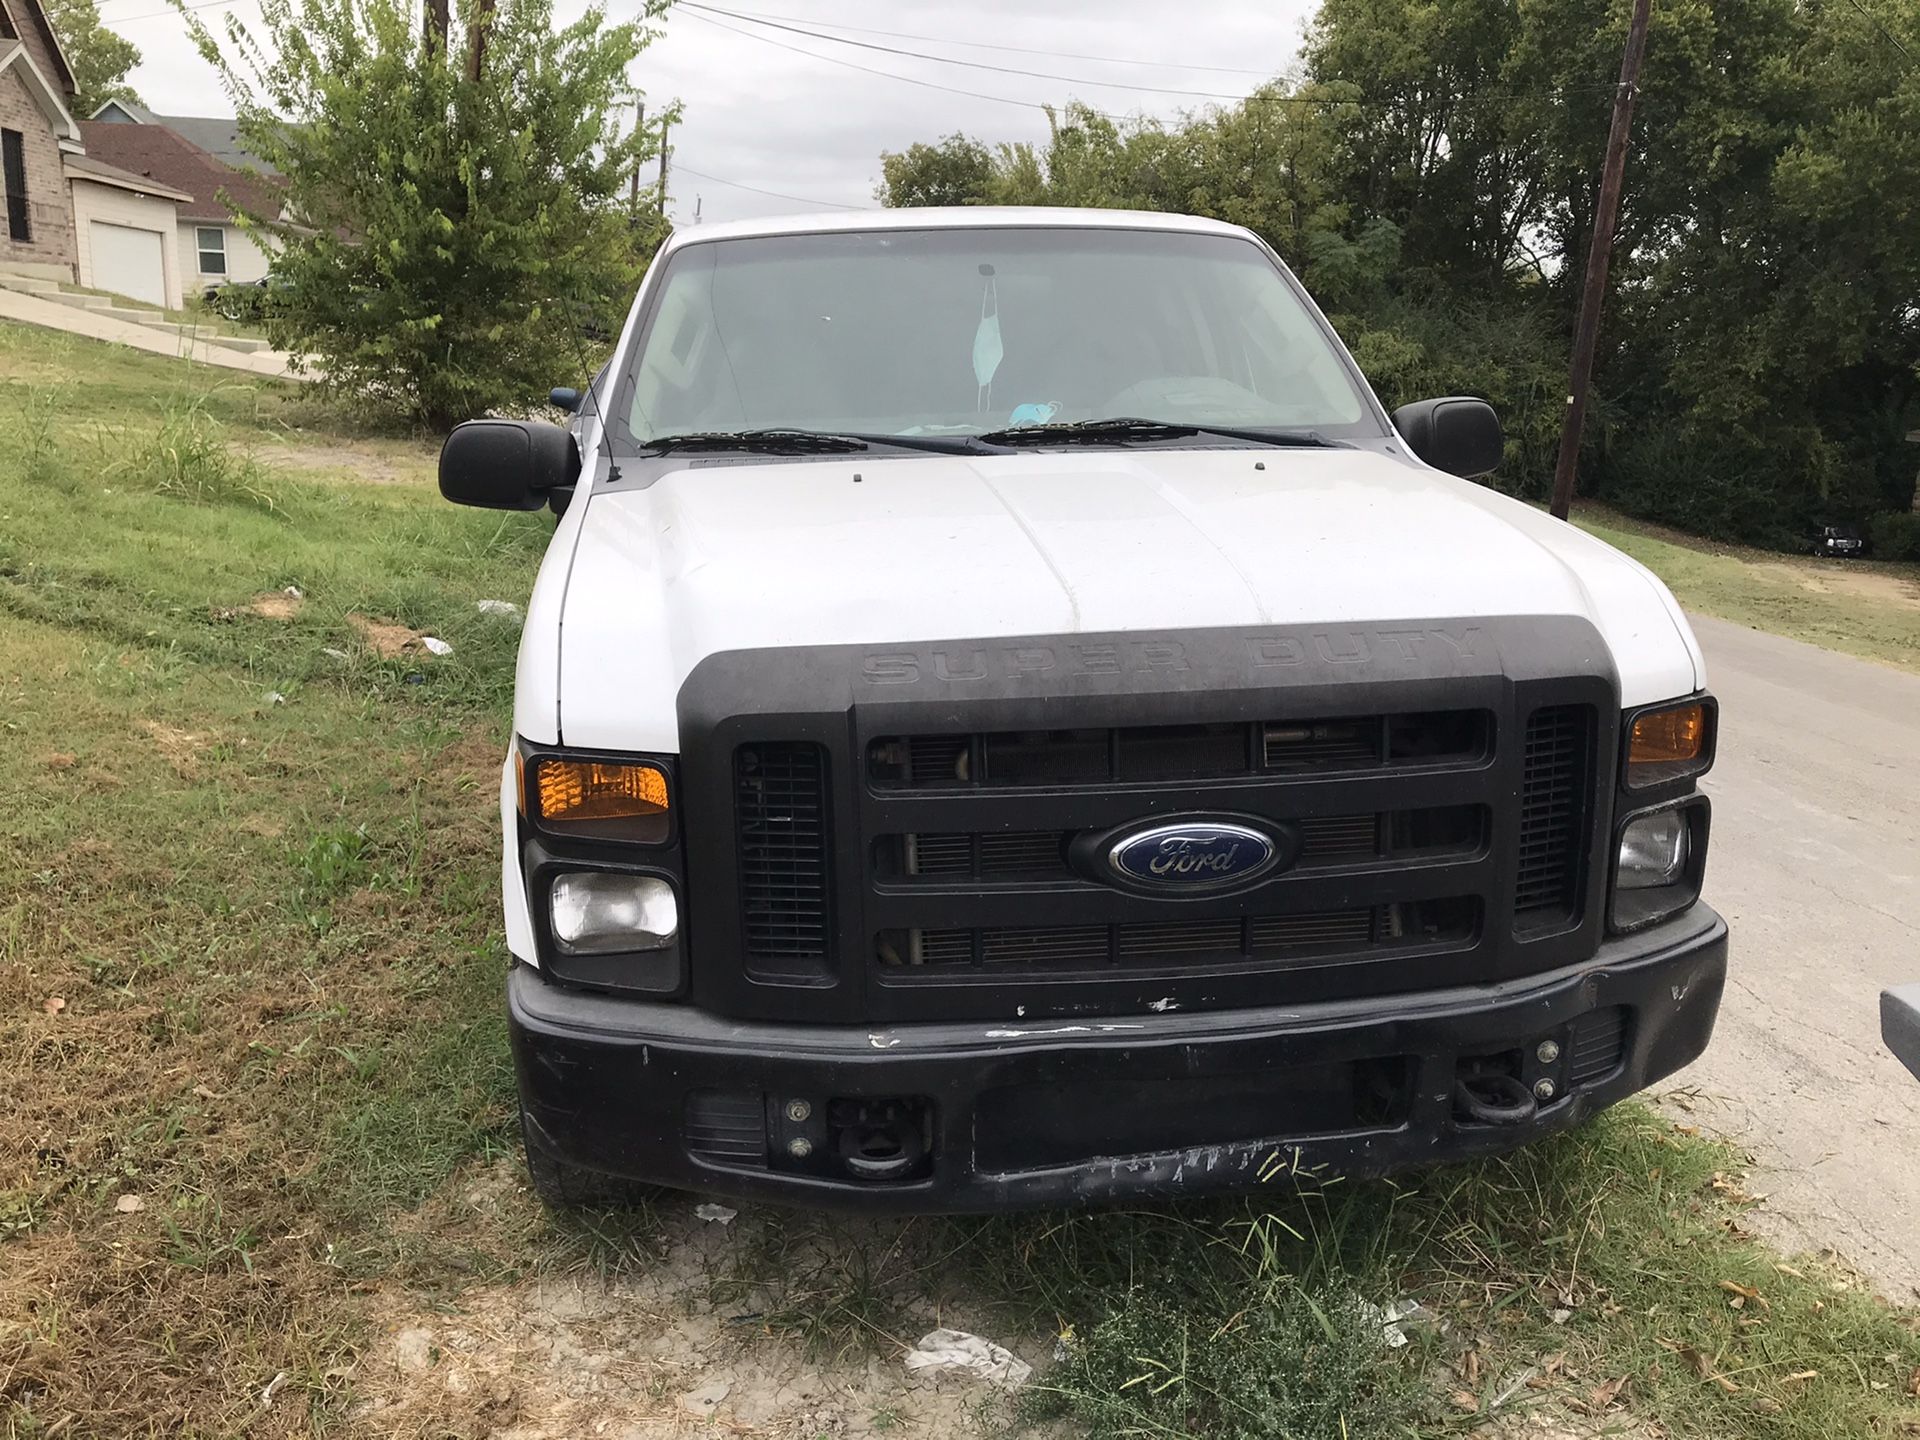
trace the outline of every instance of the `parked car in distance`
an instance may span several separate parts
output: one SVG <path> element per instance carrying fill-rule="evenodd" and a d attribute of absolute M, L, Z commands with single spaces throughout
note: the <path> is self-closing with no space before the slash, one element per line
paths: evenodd
<path fill-rule="evenodd" d="M 1689 625 L 1665 585 L 1623 553 L 1482 484 L 1503 453 L 1500 423 L 1483 400 L 1442 396 L 1386 411 L 1301 285 L 1253 232 L 1209 219 L 1107 210 L 904 209 L 682 228 L 655 257 L 603 376 L 549 397 L 568 423 L 478 419 L 444 442 L 439 486 L 456 503 L 532 511 L 567 496 L 527 609 L 499 796 L 509 1024 L 530 1176 L 548 1203 L 613 1203 L 657 1185 L 867 1211 L 988 1211 L 1306 1183 L 1490 1154 L 1566 1128 L 1688 1064 L 1708 1044 L 1725 979 L 1728 927 L 1701 899 L 1717 711 Z"/>
<path fill-rule="evenodd" d="M 288 281 L 270 273 L 253 281 L 220 283 L 207 286 L 202 295 L 203 303 L 218 315 L 235 322 L 258 322 L 264 318 L 268 310 L 284 296 L 288 288 Z"/>
<path fill-rule="evenodd" d="M 1862 558 L 1866 550 L 1866 541 L 1859 530 L 1852 526 L 1822 526 L 1815 533 L 1811 553 L 1817 557 Z"/>

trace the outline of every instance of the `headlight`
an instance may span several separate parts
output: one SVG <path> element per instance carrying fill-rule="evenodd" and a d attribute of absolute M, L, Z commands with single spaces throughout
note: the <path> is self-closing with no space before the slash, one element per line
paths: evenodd
<path fill-rule="evenodd" d="M 550 913 L 554 943 L 561 952 L 571 955 L 596 955 L 657 951 L 672 948 L 678 937 L 677 903 L 671 886 L 664 878 L 603 872 L 565 872 L 553 878 L 550 895 Z"/>
<path fill-rule="evenodd" d="M 1679 809 L 1666 809 L 1643 815 L 1629 822 L 1621 831 L 1616 885 L 1623 890 L 1658 888 L 1676 883 L 1684 875 L 1690 851 L 1688 827 L 1684 816 Z"/>
<path fill-rule="evenodd" d="M 1640 711 L 1629 716 L 1624 783 L 1629 790 L 1646 790 L 1704 773 L 1713 762 L 1717 708 L 1709 697 L 1701 696 L 1682 703 Z"/>
<path fill-rule="evenodd" d="M 634 760 L 537 755 L 519 757 L 521 774 L 521 807 L 534 826 L 557 835 L 655 845 L 665 844 L 671 835 L 671 805 L 668 775 L 662 764 Z"/>
<path fill-rule="evenodd" d="M 1632 814 L 1619 829 L 1609 921 L 1614 932 L 1633 932 L 1668 918 L 1691 906 L 1699 896 L 1705 860 L 1709 806 L 1705 797 L 1695 796 L 1676 804 Z"/>

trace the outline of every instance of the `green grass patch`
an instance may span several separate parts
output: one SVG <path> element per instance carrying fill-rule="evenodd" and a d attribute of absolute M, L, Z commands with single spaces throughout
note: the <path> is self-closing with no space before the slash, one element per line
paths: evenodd
<path fill-rule="evenodd" d="M 1639 560 L 1661 577 L 1686 608 L 1733 622 L 1908 669 L 1920 668 L 1920 566 L 1907 563 L 1831 560 L 1761 551 L 1702 540 L 1589 506 L 1575 516 L 1582 528 Z"/>

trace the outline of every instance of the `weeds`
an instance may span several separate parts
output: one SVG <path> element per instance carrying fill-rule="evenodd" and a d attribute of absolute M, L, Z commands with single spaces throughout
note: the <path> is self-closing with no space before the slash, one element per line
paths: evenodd
<path fill-rule="evenodd" d="M 342 826 L 316 832 L 297 856 L 297 865 L 309 891 L 318 896 L 332 896 L 363 882 L 371 872 L 368 857 L 368 837 L 364 826 L 349 828 Z"/>
<path fill-rule="evenodd" d="M 206 396 L 176 396 L 165 403 L 157 430 L 137 441 L 118 471 L 127 482 L 156 494 L 201 504 L 244 504 L 273 514 L 281 508 L 267 488 L 268 474 L 249 452 L 236 453 L 224 437 L 225 426 L 212 412 Z"/>

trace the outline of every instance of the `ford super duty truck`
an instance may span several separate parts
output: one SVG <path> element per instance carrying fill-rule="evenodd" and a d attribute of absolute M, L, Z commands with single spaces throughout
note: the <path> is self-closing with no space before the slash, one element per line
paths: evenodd
<path fill-rule="evenodd" d="M 587 392 L 555 391 L 572 425 L 480 419 L 445 442 L 439 484 L 456 502 L 561 513 L 527 611 L 501 801 L 508 1004 L 529 1169 L 544 1199 L 604 1204 L 648 1184 L 883 1210 L 990 1210 L 1364 1174 L 1493 1152 L 1568 1126 L 1684 1065 L 1706 1046 L 1723 988 L 1727 927 L 1701 900 L 1716 722 L 1698 647 L 1670 592 L 1640 564 L 1475 480 L 1501 461 L 1500 424 L 1482 401 L 1443 397 L 1386 413 L 1325 319 L 1269 247 L 1240 227 L 1161 214 L 968 208 L 705 226 L 676 233 L 651 266 L 607 366 Z"/>

